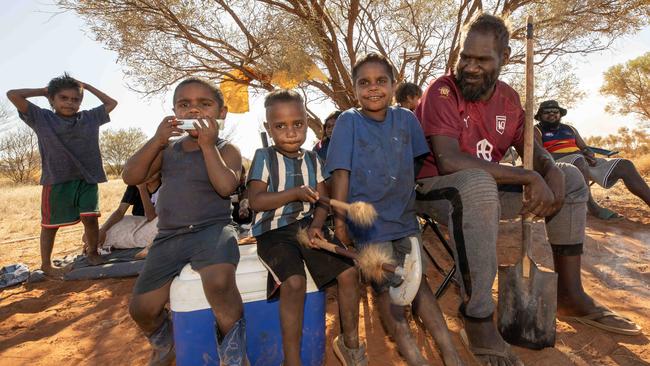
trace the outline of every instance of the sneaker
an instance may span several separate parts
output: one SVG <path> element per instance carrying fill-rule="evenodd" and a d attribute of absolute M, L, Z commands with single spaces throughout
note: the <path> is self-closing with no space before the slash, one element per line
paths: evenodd
<path fill-rule="evenodd" d="M 344 366 L 367 366 L 368 362 L 366 354 L 365 345 L 361 344 L 358 349 L 352 349 L 345 346 L 344 342 L 344 338 L 339 334 L 333 341 L 333 349 L 335 354 L 342 364 Z"/>

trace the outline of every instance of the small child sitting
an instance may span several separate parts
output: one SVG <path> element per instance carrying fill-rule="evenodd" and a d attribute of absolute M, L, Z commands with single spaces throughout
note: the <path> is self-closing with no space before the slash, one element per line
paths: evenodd
<path fill-rule="evenodd" d="M 162 181 L 156 206 L 159 231 L 149 251 L 143 268 L 136 282 L 129 308 L 130 315 L 148 338 L 153 349 L 150 364 L 161 365 L 171 364 L 175 358 L 171 319 L 164 307 L 169 299 L 171 282 L 188 262 L 200 275 L 205 295 L 216 318 L 217 351 L 221 365 L 232 366 L 247 365 L 245 327 L 242 299 L 235 281 L 235 273 L 239 260 L 239 251 L 236 232 L 231 224 L 231 205 L 229 197 L 239 185 L 242 160 L 237 148 L 220 138 L 216 120 L 225 118 L 227 111 L 221 91 L 210 82 L 200 79 L 190 78 L 179 83 L 174 92 L 173 101 L 174 116 L 165 117 L 152 138 L 127 161 L 123 173 L 123 179 L 127 185 L 141 185 L 150 174 L 160 172 Z M 178 119 L 197 119 L 187 135 L 170 143 L 170 137 L 183 135 Z"/>
<path fill-rule="evenodd" d="M 99 229 L 98 245 L 101 251 L 108 252 L 112 249 L 146 248 L 134 257 L 138 258 L 146 257 L 147 249 L 152 243 L 157 233 L 157 215 L 155 211 L 155 204 L 158 194 L 158 190 L 161 184 L 160 174 L 156 173 L 142 184 L 135 186 L 127 186 L 120 203 L 118 207 L 102 225 Z M 125 214 L 131 206 L 131 215 Z M 87 239 L 84 234 L 83 240 L 87 245 Z"/>
<path fill-rule="evenodd" d="M 320 161 L 315 153 L 301 148 L 306 139 L 307 117 L 303 99 L 298 93 L 288 90 L 279 90 L 271 93 L 265 98 L 266 118 L 266 127 L 276 145 L 256 150 L 248 178 L 248 193 L 250 206 L 256 213 L 252 231 L 257 240 L 258 256 L 269 271 L 268 278 L 269 283 L 268 296 L 273 296 L 279 289 L 280 303 L 280 315 L 285 366 L 301 365 L 300 351 L 306 284 L 305 264 L 319 289 L 335 281 L 338 285 L 338 302 L 343 334 L 334 340 L 334 352 L 344 365 L 367 365 L 365 347 L 359 343 L 358 334 L 359 299 L 358 273 L 351 261 L 322 250 L 300 246 L 296 236 L 299 230 L 307 227 L 310 238 L 323 237 L 321 230 L 328 211 L 317 204 L 319 197 L 327 197 L 325 181 Z"/>

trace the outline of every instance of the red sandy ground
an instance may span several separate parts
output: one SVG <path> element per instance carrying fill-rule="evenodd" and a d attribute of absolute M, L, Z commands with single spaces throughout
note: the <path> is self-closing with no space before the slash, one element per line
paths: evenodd
<path fill-rule="evenodd" d="M 145 365 L 150 349 L 126 311 L 134 279 L 109 279 L 98 281 L 60 282 L 52 281 L 14 287 L 0 292 L 0 365 Z M 527 365 L 650 365 L 650 301 L 650 254 L 648 248 L 650 241 L 650 210 L 633 198 L 619 198 L 608 202 L 608 206 L 629 217 L 612 223 L 589 219 L 583 262 L 583 278 L 586 289 L 600 302 L 633 320 L 644 328 L 644 334 L 637 336 L 623 336 L 604 332 L 580 324 L 558 321 L 556 348 L 534 351 L 518 348 L 514 349 Z M 368 290 L 361 301 L 360 334 L 367 341 L 370 366 L 403 365 L 393 343 L 386 336 L 373 306 L 372 296 Z M 515 262 L 519 247 L 520 225 L 515 222 L 504 222 L 501 227 L 498 255 L 500 264 Z M 457 346 L 466 361 L 472 364 L 458 337 L 460 323 L 456 315 L 459 299 L 457 286 L 452 285 L 440 301 Z M 339 365 L 329 346 L 339 327 L 336 321 L 336 298 L 329 291 L 327 309 L 327 342 L 326 365 Z M 534 256 L 539 264 L 547 269 L 552 268 L 550 251 L 545 242 L 544 226 L 537 222 L 534 231 L 535 245 Z M 418 344 L 432 365 L 442 364 L 430 336 L 413 324 Z M 3 247 L 3 260 L 30 257 L 32 267 L 38 257 L 38 249 L 12 245 Z M 439 254 L 441 264 L 450 265 L 430 231 L 425 237 L 430 248 Z M 429 280 L 431 285 L 436 288 L 443 277 L 429 265 Z M 75 240 L 68 239 L 67 244 L 56 243 L 73 253 L 78 247 Z M 606 199 L 602 193 L 596 196 Z"/>

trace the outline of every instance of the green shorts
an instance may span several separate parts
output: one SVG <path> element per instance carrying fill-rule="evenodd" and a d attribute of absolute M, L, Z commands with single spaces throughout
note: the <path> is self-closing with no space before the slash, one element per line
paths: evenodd
<path fill-rule="evenodd" d="M 56 228 L 64 226 L 76 224 L 80 221 L 81 216 L 100 216 L 98 205 L 98 184 L 90 184 L 82 180 L 74 180 L 72 181 L 50 185 L 44 185 L 42 191 L 41 211 L 42 215 L 42 227 L 49 228 Z"/>

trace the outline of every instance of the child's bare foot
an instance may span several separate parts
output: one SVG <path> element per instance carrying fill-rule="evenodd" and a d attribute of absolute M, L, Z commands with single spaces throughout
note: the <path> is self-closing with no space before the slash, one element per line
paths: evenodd
<path fill-rule="evenodd" d="M 64 269 L 59 267 L 54 267 L 51 265 L 43 265 L 42 264 L 41 269 L 47 278 L 60 280 L 63 279 L 64 271 Z"/>
<path fill-rule="evenodd" d="M 91 265 L 96 266 L 105 263 L 105 261 L 102 257 L 95 253 L 96 254 L 88 254 L 86 259 Z"/>
<path fill-rule="evenodd" d="M 429 364 L 423 357 L 417 346 L 417 344 L 410 331 L 407 324 L 398 324 L 395 328 L 394 340 L 398 347 L 398 350 L 400 354 L 406 361 L 409 366 L 424 366 Z"/>

